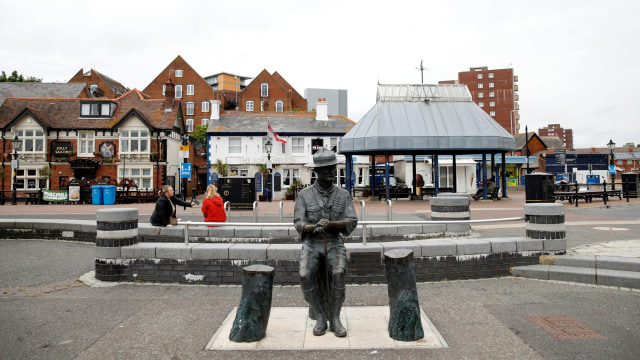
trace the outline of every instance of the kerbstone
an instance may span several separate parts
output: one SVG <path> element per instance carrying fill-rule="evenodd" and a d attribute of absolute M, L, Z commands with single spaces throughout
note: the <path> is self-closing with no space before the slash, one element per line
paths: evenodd
<path fill-rule="evenodd" d="M 446 225 L 446 232 L 455 233 L 462 233 L 469 232 L 471 229 L 471 224 L 467 223 L 449 223 L 447 224 Z"/>
<path fill-rule="evenodd" d="M 196 226 L 190 226 L 188 229 L 188 233 L 189 237 L 204 238 L 208 237 L 209 233 L 208 227 L 204 226 L 198 226 L 200 225 Z"/>
<path fill-rule="evenodd" d="M 591 268 L 568 267 L 562 266 L 554 265 L 550 266 L 549 273 L 549 280 L 553 280 L 566 281 L 596 284 L 596 273 L 595 269 Z"/>
<path fill-rule="evenodd" d="M 491 244 L 491 253 L 497 254 L 500 253 L 512 253 L 517 251 L 516 240 L 515 238 L 491 238 L 482 240 L 487 241 Z"/>
<path fill-rule="evenodd" d="M 163 259 L 170 259 L 191 260 L 191 248 L 197 244 L 172 243 L 165 243 L 156 246 L 156 257 Z"/>
<path fill-rule="evenodd" d="M 279 227 L 273 226 L 275 227 L 264 227 L 262 230 L 262 237 L 277 238 L 288 238 L 289 236 L 289 227 L 281 226 L 283 227 Z"/>
<path fill-rule="evenodd" d="M 121 257 L 121 247 L 96 247 L 95 257 L 98 259 L 117 259 Z"/>
<path fill-rule="evenodd" d="M 267 249 L 267 260 L 277 260 L 296 261 L 300 260 L 301 252 L 302 248 L 302 244 L 271 244 Z"/>
<path fill-rule="evenodd" d="M 422 224 L 422 233 L 425 234 L 444 234 L 447 230 L 447 225 L 445 224 Z"/>
<path fill-rule="evenodd" d="M 197 244 L 192 247 L 191 254 L 191 258 L 194 260 L 210 260 L 225 259 L 229 259 L 229 248 L 233 245 L 226 243 L 208 243 L 204 244 Z"/>
<path fill-rule="evenodd" d="M 596 256 L 597 264 L 598 269 L 606 269 L 626 271 L 640 272 L 640 258 L 623 257 L 601 256 Z"/>
<path fill-rule="evenodd" d="M 435 240 L 419 240 L 415 241 L 421 248 L 421 256 L 424 257 L 451 256 L 457 255 L 457 245 L 453 241 L 437 239 Z M 418 252 L 415 252 L 416 256 L 417 256 Z"/>
<path fill-rule="evenodd" d="M 218 227 L 212 227 L 208 228 L 208 235 L 209 237 L 220 238 L 231 238 L 235 237 L 235 228 L 230 226 L 222 226 Z"/>
<path fill-rule="evenodd" d="M 567 246 L 566 245 L 566 239 L 547 239 L 543 240 L 543 245 L 544 251 L 566 251 Z"/>
<path fill-rule="evenodd" d="M 529 265 L 527 266 L 522 266 L 511 268 L 510 271 L 512 275 L 517 276 L 529 278 L 545 280 L 549 280 L 549 270 L 552 265 Z"/>
<path fill-rule="evenodd" d="M 378 252 L 382 255 L 383 247 L 378 243 L 367 243 L 366 245 L 361 243 L 346 243 L 345 246 L 348 255 L 352 253 L 371 252 Z"/>
<path fill-rule="evenodd" d="M 12 229 L 17 228 L 16 226 L 16 222 L 13 220 L 0 220 L 0 229 Z"/>
<path fill-rule="evenodd" d="M 592 255 L 567 255 L 563 256 L 558 256 L 554 257 L 553 265 L 566 266 L 577 267 L 592 268 L 596 268 L 596 256 Z"/>
<path fill-rule="evenodd" d="M 397 233 L 400 234 L 418 234 L 422 233 L 422 226 L 421 224 L 418 224 L 414 225 L 400 225 L 396 227 L 397 229 Z"/>
<path fill-rule="evenodd" d="M 517 251 L 521 252 L 528 251 L 543 251 L 543 241 L 539 239 L 519 238 L 516 243 L 516 247 Z"/>
<path fill-rule="evenodd" d="M 269 246 L 269 244 L 233 244 L 229 249 L 229 259 L 234 260 L 267 260 L 267 249 Z"/>
<path fill-rule="evenodd" d="M 156 246 L 161 245 L 157 243 L 139 243 L 137 244 L 120 248 L 121 258 L 126 259 L 156 259 Z"/>
<path fill-rule="evenodd" d="M 605 269 L 598 269 L 597 274 L 597 280 L 598 284 L 603 285 L 610 286 L 623 287 L 636 289 L 640 289 L 640 273 L 636 272 Z"/>
<path fill-rule="evenodd" d="M 483 254 L 487 254 L 491 253 L 491 244 L 487 241 L 482 240 L 478 239 L 456 239 L 452 240 L 456 245 L 457 247 L 457 255 L 466 255 Z"/>
<path fill-rule="evenodd" d="M 376 235 L 390 235 L 397 234 L 397 227 L 395 226 L 381 225 L 369 225 L 367 230 L 370 230 L 370 234 L 375 236 Z"/>
<path fill-rule="evenodd" d="M 257 238 L 262 237 L 262 228 L 255 226 L 257 227 L 250 227 L 246 226 L 248 227 L 236 227 L 235 232 L 235 237 L 242 238 Z"/>

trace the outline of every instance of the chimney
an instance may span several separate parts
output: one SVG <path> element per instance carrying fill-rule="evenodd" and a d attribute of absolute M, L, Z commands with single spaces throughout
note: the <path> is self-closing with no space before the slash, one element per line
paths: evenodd
<path fill-rule="evenodd" d="M 165 104 L 165 111 L 170 111 L 173 107 L 173 101 L 175 97 L 174 86 L 174 85 L 169 77 L 167 82 L 164 84 Z"/>
<path fill-rule="evenodd" d="M 219 120 L 220 116 L 220 100 L 210 100 L 211 106 L 211 120 Z"/>
<path fill-rule="evenodd" d="M 328 121 L 328 103 L 325 98 L 319 98 L 316 105 L 316 120 Z"/>

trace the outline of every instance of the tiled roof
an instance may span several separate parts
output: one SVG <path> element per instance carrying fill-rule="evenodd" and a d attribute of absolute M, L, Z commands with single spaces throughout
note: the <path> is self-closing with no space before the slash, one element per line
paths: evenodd
<path fill-rule="evenodd" d="M 279 137 L 294 136 L 308 134 L 346 134 L 356 123 L 342 116 L 329 116 L 329 120 L 315 120 L 315 113 L 308 113 L 294 112 L 284 113 L 276 112 L 268 113 L 262 112 L 254 114 L 250 113 L 234 112 L 221 115 L 219 120 L 214 120 L 210 121 L 207 133 L 223 134 L 247 134 L 256 133 L 257 136 L 266 134 L 269 121 L 272 127 Z"/>
<path fill-rule="evenodd" d="M 165 112 L 164 100 L 156 99 L 144 99 L 142 95 L 138 90 L 134 89 L 116 99 L 66 99 L 58 98 L 54 99 L 32 98 L 8 98 L 0 109 L 0 128 L 6 128 L 18 117 L 26 111 L 30 111 L 42 125 L 50 129 L 110 129 L 117 125 L 130 111 L 134 110 L 149 123 L 151 127 L 158 129 L 172 129 L 180 103 L 175 101 L 172 111 Z M 84 101 L 111 102 L 116 103 L 116 109 L 111 118 L 86 118 L 80 116 L 80 104 Z"/>
<path fill-rule="evenodd" d="M 106 75 L 99 72 L 94 69 L 90 70 L 92 71 L 101 78 L 110 89 L 116 94 L 125 94 L 128 89 L 123 85 L 122 84 Z"/>
<path fill-rule="evenodd" d="M 88 96 L 88 91 L 85 84 L 81 83 L 17 83 L 5 82 L 0 84 L 0 106 L 4 103 L 5 99 L 10 97 L 31 98 L 77 98 L 84 93 Z"/>

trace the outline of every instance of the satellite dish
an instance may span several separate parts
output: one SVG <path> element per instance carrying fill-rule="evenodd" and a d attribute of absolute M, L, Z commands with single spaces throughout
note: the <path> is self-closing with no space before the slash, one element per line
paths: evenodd
<path fill-rule="evenodd" d="M 201 142 L 197 141 L 193 141 L 193 145 L 195 150 L 198 151 L 199 151 L 203 148 L 203 144 Z"/>

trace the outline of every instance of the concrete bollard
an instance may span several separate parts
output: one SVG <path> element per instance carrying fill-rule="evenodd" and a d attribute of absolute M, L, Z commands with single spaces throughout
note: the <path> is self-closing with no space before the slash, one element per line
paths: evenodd
<path fill-rule="evenodd" d="M 260 340 L 265 337 L 271 308 L 274 273 L 274 268 L 266 265 L 252 265 L 243 268 L 243 280 L 241 300 L 237 310 L 236 315 L 229 337 L 230 340 L 236 342 L 255 342 Z"/>
<path fill-rule="evenodd" d="M 544 203 L 524 204 L 525 222 L 525 235 L 527 239 L 539 240 L 543 240 L 543 248 L 544 252 L 561 253 L 566 252 L 566 234 L 564 208 L 563 204 Z"/>
<path fill-rule="evenodd" d="M 421 322 L 421 314 L 416 286 L 415 263 L 413 257 L 413 251 L 409 249 L 396 249 L 388 251 L 384 253 L 387 280 L 388 284 L 388 295 L 389 299 L 390 315 L 388 327 L 389 336 L 395 340 L 402 341 L 416 341 L 424 337 L 424 333 Z"/>
<path fill-rule="evenodd" d="M 138 210 L 134 208 L 121 208 L 119 209 L 100 209 L 96 211 L 96 244 L 95 275 L 96 279 L 103 281 L 119 281 L 126 280 L 125 272 L 127 265 L 119 263 L 115 260 L 120 258 L 122 247 L 136 244 L 138 241 Z"/>
<path fill-rule="evenodd" d="M 461 220 L 470 220 L 470 197 L 458 196 L 431 197 L 429 200 L 431 208 L 431 219 L 435 221 L 445 221 L 450 220 L 454 221 Z M 447 232 L 454 233 L 460 233 L 469 232 L 471 229 L 471 225 L 467 223 L 465 224 L 447 224 Z"/>

